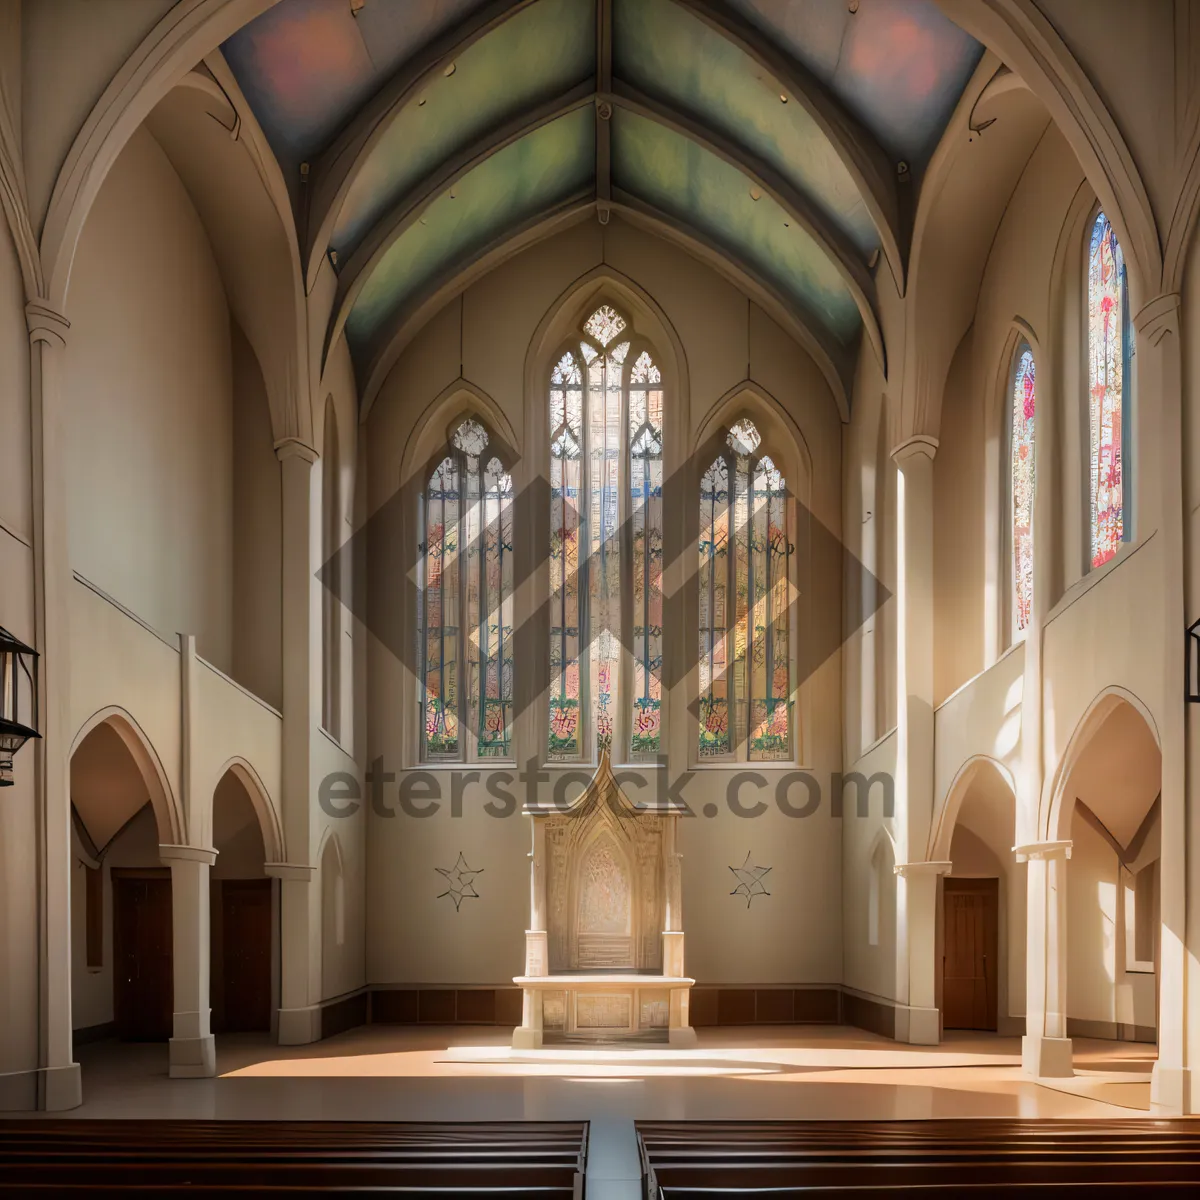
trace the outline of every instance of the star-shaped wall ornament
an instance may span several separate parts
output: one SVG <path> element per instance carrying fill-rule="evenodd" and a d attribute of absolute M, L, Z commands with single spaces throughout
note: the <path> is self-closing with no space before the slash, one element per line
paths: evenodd
<path fill-rule="evenodd" d="M 771 871 L 772 867 L 762 867 L 754 865 L 749 851 L 741 867 L 729 866 L 730 870 L 738 881 L 738 885 L 729 895 L 744 895 L 747 900 L 748 909 L 754 897 L 759 895 L 770 896 L 762 881 L 764 876 Z"/>
<path fill-rule="evenodd" d="M 435 868 L 436 871 L 444 877 L 448 885 L 447 890 L 437 895 L 439 899 L 449 895 L 453 901 L 457 912 L 460 910 L 461 902 L 467 898 L 479 898 L 473 882 L 476 876 L 483 873 L 482 869 L 474 870 L 469 867 L 461 851 L 460 851 L 456 862 L 451 869 Z"/>

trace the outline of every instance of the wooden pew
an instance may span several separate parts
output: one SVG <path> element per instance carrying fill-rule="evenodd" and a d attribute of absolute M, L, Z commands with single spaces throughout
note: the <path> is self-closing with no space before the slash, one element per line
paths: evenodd
<path fill-rule="evenodd" d="M 588 1126 L 584 1122 L 376 1123 L 309 1122 L 0 1120 L 0 1192 L 72 1192 L 86 1190 L 143 1193 L 179 1188 L 191 1195 L 335 1194 L 343 1196 L 377 1194 L 381 1189 L 407 1196 L 582 1197 Z"/>
<path fill-rule="evenodd" d="M 680 1200 L 760 1189 L 773 1196 L 831 1196 L 850 1191 L 987 1192 L 1016 1187 L 1029 1194 L 1084 1188 L 1177 1191 L 1200 1189 L 1200 1122 L 1154 1120 L 1100 1121 L 1032 1121 L 963 1119 L 908 1122 L 637 1122 L 645 1194 L 648 1200 Z"/>

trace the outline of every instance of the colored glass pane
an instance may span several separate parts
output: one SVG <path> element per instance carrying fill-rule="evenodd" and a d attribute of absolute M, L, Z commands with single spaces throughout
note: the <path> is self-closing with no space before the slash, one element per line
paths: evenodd
<path fill-rule="evenodd" d="M 459 624 L 459 550 L 461 503 L 460 477 L 457 461 L 450 455 L 432 473 L 425 493 L 424 550 L 425 576 L 423 593 L 424 677 L 423 732 L 425 757 L 429 760 L 456 759 L 460 752 L 458 678 Z"/>
<path fill-rule="evenodd" d="M 550 401 L 551 458 L 550 467 L 551 540 L 549 560 L 551 599 L 550 657 L 551 693 L 549 712 L 549 756 L 555 759 L 570 759 L 581 753 L 580 716 L 582 699 L 580 671 L 581 627 L 579 572 L 580 531 L 583 499 L 581 487 L 584 397 L 582 368 L 574 354 L 566 353 L 552 371 Z"/>
<path fill-rule="evenodd" d="M 725 457 L 720 457 L 708 468 L 701 480 L 699 564 L 699 754 L 702 759 L 726 757 L 731 751 L 730 729 L 729 680 L 726 672 L 727 618 L 729 595 L 729 532 L 730 510 L 729 469 Z"/>
<path fill-rule="evenodd" d="M 464 730 L 473 735 L 476 754 L 481 757 L 508 757 L 511 753 L 513 667 L 512 662 L 512 480 L 498 458 L 491 457 L 484 467 L 479 456 L 486 448 L 489 437 L 481 424 L 468 418 L 451 435 L 452 452 L 432 472 L 423 497 L 423 554 L 424 576 L 420 597 L 419 625 L 423 643 L 423 697 L 422 750 L 425 761 L 460 761 L 465 757 Z M 465 682 L 465 696 L 460 690 L 460 672 Z"/>
<path fill-rule="evenodd" d="M 1016 632 L 1025 630 L 1029 623 L 1033 591 L 1033 509 L 1035 473 L 1034 439 L 1036 396 L 1036 368 L 1031 349 L 1025 344 L 1018 351 L 1013 379 L 1010 432 L 1011 558 L 1013 615 Z"/>
<path fill-rule="evenodd" d="M 787 493 L 784 478 L 767 455 L 756 455 L 762 439 L 752 422 L 743 419 L 730 428 L 726 441 L 728 450 L 708 468 L 701 480 L 699 563 L 700 669 L 699 756 L 709 759 L 733 756 L 735 749 L 745 746 L 745 757 L 753 761 L 781 761 L 792 757 L 792 712 L 790 666 L 790 546 L 787 529 Z"/>
<path fill-rule="evenodd" d="M 656 757 L 661 738 L 662 609 L 663 524 L 662 509 L 663 473 L 663 396 L 661 374 L 648 353 L 641 352 L 631 368 L 629 385 L 630 491 L 633 620 L 632 643 L 634 666 L 632 713 L 630 731 L 630 750 L 633 760 Z"/>
<path fill-rule="evenodd" d="M 1093 227 L 1089 250 L 1087 278 L 1090 496 L 1091 564 L 1098 567 L 1113 557 L 1124 537 L 1124 466 L 1122 428 L 1128 339 L 1123 256 L 1110 222 L 1101 212 Z"/>

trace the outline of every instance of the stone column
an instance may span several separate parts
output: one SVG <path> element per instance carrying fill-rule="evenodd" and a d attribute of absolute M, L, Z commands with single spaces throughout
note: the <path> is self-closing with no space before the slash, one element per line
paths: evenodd
<path fill-rule="evenodd" d="M 526 931 L 525 976 L 530 978 L 548 976 L 548 952 L 546 872 L 546 832 L 543 818 L 532 816 L 531 821 L 530 880 L 530 926 Z M 513 1048 L 528 1049 L 541 1047 L 542 1041 L 542 992 L 535 988 L 525 988 L 523 992 L 522 1025 L 513 1031 Z"/>
<path fill-rule="evenodd" d="M 1188 995 L 1200 995 L 1200 965 L 1196 957 L 1200 944 L 1200 875 L 1189 861 L 1188 848 L 1200 835 L 1200 788 L 1191 782 L 1190 760 L 1200 753 L 1200 729 L 1184 698 L 1187 687 L 1183 642 L 1187 625 L 1196 618 L 1200 589 L 1194 581 L 1197 558 L 1185 533 L 1185 513 L 1192 514 L 1200 500 L 1196 486 L 1189 478 L 1186 493 L 1183 466 L 1181 296 L 1172 292 L 1152 299 L 1133 317 L 1137 333 L 1137 388 L 1149 416 L 1156 406 L 1159 418 L 1157 433 L 1146 431 L 1153 452 L 1141 455 L 1137 467 L 1154 477 L 1142 479 L 1137 493 L 1158 490 L 1161 579 L 1158 584 L 1163 632 L 1160 719 L 1161 776 L 1160 943 L 1158 970 L 1158 1055 L 1152 1075 L 1151 1108 L 1166 1115 L 1200 1111 L 1200 1088 L 1193 1085 L 1191 1063 L 1200 1058 L 1200 1022 L 1188 1019 Z"/>
<path fill-rule="evenodd" d="M 313 650 L 319 645 L 321 600 L 316 574 L 320 553 L 320 509 L 316 475 L 312 468 L 317 456 L 312 448 L 295 439 L 287 439 L 275 447 L 281 463 L 282 503 L 282 623 L 283 656 L 282 815 L 286 861 L 268 865 L 268 873 L 281 880 L 281 972 L 278 1038 L 280 1044 L 304 1044 L 320 1038 L 320 936 L 319 890 L 311 886 L 313 875 L 313 743 L 320 720 L 321 704 L 320 655 Z"/>
<path fill-rule="evenodd" d="M 684 936 L 682 920 L 680 856 L 677 849 L 678 833 L 678 816 L 670 815 L 663 818 L 664 921 L 663 942 L 663 975 L 680 979 L 685 973 Z M 690 1024 L 690 987 L 670 989 L 669 1030 L 670 1045 L 689 1046 L 696 1044 L 696 1035 Z"/>
<path fill-rule="evenodd" d="M 169 1073 L 172 1078 L 214 1077 L 216 1073 L 214 1038 L 211 1031 L 210 984 L 210 910 L 209 885 L 210 869 L 216 858 L 216 850 L 183 845 L 159 845 L 159 856 L 171 869 L 172 940 L 174 1001 L 173 1034 L 169 1043 Z"/>
<path fill-rule="evenodd" d="M 1070 856 L 1072 843 L 1067 840 L 1018 845 L 1014 850 L 1018 862 L 1027 862 L 1027 959 L 1026 966 L 1027 1004 L 1026 1033 L 1022 1040 L 1022 1063 L 1025 1073 L 1033 1077 L 1069 1077 L 1073 1075 L 1072 1046 L 1066 1027 L 1066 912 L 1067 894 L 1066 861 Z"/>
<path fill-rule="evenodd" d="M 897 861 L 907 867 L 924 859 L 929 842 L 933 802 L 934 732 L 933 691 L 933 463 L 938 441 L 922 434 L 903 441 L 892 453 L 897 469 L 897 675 L 898 697 L 896 783 Z M 940 1015 L 936 1005 L 936 872 L 902 871 L 897 874 L 896 914 L 897 926 L 897 1039 L 917 1044 L 936 1044 L 940 1039 Z"/>
<path fill-rule="evenodd" d="M 71 866 L 70 755 L 73 732 L 70 721 L 69 606 L 72 579 L 69 554 L 66 479 L 66 436 L 63 388 L 68 321 L 40 301 L 26 305 L 27 325 L 31 342 L 30 363 L 34 589 L 36 648 L 40 654 L 39 728 L 42 735 L 32 752 L 36 765 L 38 896 L 40 934 L 38 1082 L 37 1107 L 50 1111 L 72 1108 L 82 1103 L 80 1072 L 73 1058 L 71 995 L 71 937 L 70 884 Z"/>

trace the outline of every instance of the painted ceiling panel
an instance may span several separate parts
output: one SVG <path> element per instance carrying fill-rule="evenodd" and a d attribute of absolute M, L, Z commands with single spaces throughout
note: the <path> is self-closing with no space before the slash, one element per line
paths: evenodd
<path fill-rule="evenodd" d="M 381 257 L 357 297 L 347 322 L 347 336 L 360 363 L 372 354 L 391 317 L 415 299 L 451 267 L 529 218 L 592 186 L 595 163 L 595 117 L 590 105 L 557 119 L 514 142 L 481 163 L 430 204 L 419 221 L 404 231 Z"/>
<path fill-rule="evenodd" d="M 451 76 L 440 75 L 407 102 L 364 161 L 348 191 L 330 243 L 344 259 L 396 201 L 453 156 L 468 147 L 490 129 L 592 77 L 595 69 L 595 18 L 593 0 L 540 0 L 503 23 L 457 56 Z"/>
<path fill-rule="evenodd" d="M 850 13 L 846 0 L 729 0 L 730 4 L 785 48 L 833 91 L 896 159 L 903 158 L 919 168 L 928 160 L 970 76 L 983 53 L 983 47 L 941 13 L 933 0 L 861 0 L 856 13 Z"/>
<path fill-rule="evenodd" d="M 682 135 L 619 107 L 613 114 L 612 153 L 614 183 L 623 190 L 674 217 L 747 264 L 812 315 L 840 342 L 849 344 L 861 324 L 857 307 L 839 272 L 815 242 L 765 193 L 754 199 L 749 181 L 740 171 Z"/>
<path fill-rule="evenodd" d="M 229 38 L 221 48 L 240 86 L 278 157 L 289 166 L 313 157 L 406 59 L 479 5 L 483 0 L 370 0 L 353 16 L 349 0 L 282 0 Z"/>
<path fill-rule="evenodd" d="M 727 38 L 671 0 L 616 0 L 614 7 L 614 72 L 650 95 L 688 112 L 766 161 L 796 187 L 867 255 L 880 244 L 878 234 L 849 171 L 819 126 L 793 95 L 787 104 L 780 99 L 788 90 Z"/>

